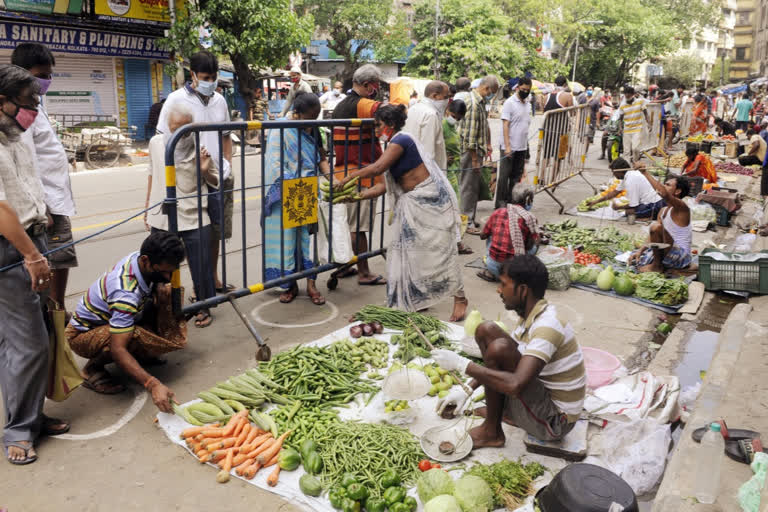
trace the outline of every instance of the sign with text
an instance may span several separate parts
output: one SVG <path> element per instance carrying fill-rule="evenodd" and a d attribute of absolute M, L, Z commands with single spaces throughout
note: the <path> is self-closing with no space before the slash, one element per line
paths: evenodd
<path fill-rule="evenodd" d="M 13 49 L 21 42 L 35 42 L 44 44 L 54 52 L 58 52 L 132 58 L 142 58 L 165 59 L 169 58 L 169 53 L 156 47 L 154 38 L 146 36 L 112 33 L 72 27 L 57 27 L 5 21 L 0 21 L 0 49 Z"/>
<path fill-rule="evenodd" d="M 98 19 L 112 21 L 136 23 L 154 25 L 170 25 L 170 17 L 169 0 L 95 0 L 94 11 Z M 185 9 L 184 0 L 175 0 L 177 12 Z"/>

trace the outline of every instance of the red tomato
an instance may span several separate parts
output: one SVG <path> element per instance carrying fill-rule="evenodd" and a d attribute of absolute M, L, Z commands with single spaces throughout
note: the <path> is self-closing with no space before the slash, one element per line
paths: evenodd
<path fill-rule="evenodd" d="M 420 471 L 424 472 L 429 470 L 433 468 L 432 463 L 428 460 L 424 459 L 419 462 L 418 467 Z"/>

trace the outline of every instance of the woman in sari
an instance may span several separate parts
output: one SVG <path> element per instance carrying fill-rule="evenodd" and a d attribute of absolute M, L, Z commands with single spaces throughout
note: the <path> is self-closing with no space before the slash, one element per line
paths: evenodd
<path fill-rule="evenodd" d="M 693 109 L 693 116 L 690 127 L 689 134 L 693 136 L 701 133 L 705 133 L 707 129 L 707 122 L 708 118 L 707 109 L 707 101 L 706 96 L 700 94 L 695 98 L 696 102 Z"/>
<path fill-rule="evenodd" d="M 319 170 L 326 175 L 329 171 L 329 164 L 318 142 L 320 137 L 310 129 L 291 128 L 282 130 L 276 129 L 269 130 L 265 159 L 265 187 L 269 187 L 265 200 L 263 215 L 265 239 L 265 264 L 266 280 L 272 280 L 292 274 L 303 269 L 315 267 L 310 253 L 310 239 L 309 226 L 304 226 L 282 230 L 282 253 L 281 248 L 282 180 L 316 176 Z M 302 120 L 316 119 L 320 112 L 320 104 L 317 95 L 306 93 L 298 93 L 294 99 L 293 110 L 285 119 Z M 307 277 L 307 293 L 314 304 L 322 306 L 326 300 L 317 289 L 315 283 L 316 275 Z M 298 284 L 295 282 L 281 286 L 286 290 L 280 297 L 280 303 L 291 303 L 299 293 Z M 281 161 L 283 170 L 281 178 Z"/>
<path fill-rule="evenodd" d="M 701 177 L 711 183 L 717 183 L 718 179 L 715 167 L 708 155 L 699 152 L 697 148 L 691 147 L 686 150 L 687 161 L 682 167 L 682 175 L 688 177 Z"/>
<path fill-rule="evenodd" d="M 375 114 L 376 137 L 384 137 L 390 142 L 382 156 L 374 163 L 351 173 L 335 186 L 341 188 L 354 177 L 368 178 L 385 174 L 386 189 L 394 215 L 392 240 L 387 253 L 387 306 L 415 312 L 428 308 L 450 296 L 454 296 L 454 306 L 450 321 L 464 320 L 468 303 L 464 294 L 461 270 L 458 259 L 457 239 L 460 225 L 456 195 L 445 175 L 432 158 L 428 157 L 415 137 L 401 130 L 406 120 L 405 106 L 391 104 L 380 107 Z M 366 189 L 359 194 L 364 201 L 377 192 Z"/>

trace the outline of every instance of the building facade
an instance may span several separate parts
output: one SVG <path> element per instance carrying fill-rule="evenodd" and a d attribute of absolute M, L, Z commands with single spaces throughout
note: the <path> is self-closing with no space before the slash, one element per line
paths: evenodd
<path fill-rule="evenodd" d="M 759 72 L 759 65 L 756 60 L 755 49 L 755 42 L 756 24 L 758 20 L 756 5 L 758 0 L 737 0 L 736 23 L 734 31 L 734 48 L 731 56 L 730 77 L 731 82 L 746 80 L 755 77 Z"/>
<path fill-rule="evenodd" d="M 169 25 L 167 1 L 143 3 L 135 0 L 95 0 L 89 3 L 78 0 L 5 0 L 0 16 L 0 58 L 8 63 L 13 49 L 21 42 L 35 42 L 44 44 L 52 50 L 56 59 L 52 84 L 44 99 L 48 111 L 52 118 L 65 119 L 69 116 L 109 116 L 122 128 L 136 126 L 135 137 L 141 140 L 151 136 L 146 129 L 150 105 L 172 91 L 171 78 L 163 73 L 163 66 L 169 58 L 168 53 L 158 48 L 156 42 Z"/>
<path fill-rule="evenodd" d="M 753 67 L 757 69 L 760 77 L 765 77 L 768 73 L 768 0 L 757 0 L 756 13 L 754 50 L 755 60 Z"/>

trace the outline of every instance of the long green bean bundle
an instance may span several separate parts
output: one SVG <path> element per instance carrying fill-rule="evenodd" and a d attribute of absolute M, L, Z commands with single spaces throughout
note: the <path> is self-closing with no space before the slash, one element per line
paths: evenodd
<path fill-rule="evenodd" d="M 423 332 L 434 331 L 443 331 L 447 330 L 447 326 L 437 318 L 419 313 L 411 312 L 411 313 L 386 307 L 373 305 L 367 305 L 355 314 L 354 319 L 367 323 L 377 321 L 387 328 L 399 330 L 404 330 L 410 326 L 409 319 L 415 323 Z"/>

